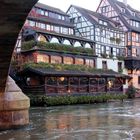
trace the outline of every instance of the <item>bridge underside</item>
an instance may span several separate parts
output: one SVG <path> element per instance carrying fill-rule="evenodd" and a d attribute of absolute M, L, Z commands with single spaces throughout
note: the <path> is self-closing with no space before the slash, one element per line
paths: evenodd
<path fill-rule="evenodd" d="M 29 123 L 29 117 L 28 113 L 29 105 L 29 98 L 25 96 L 22 92 L 16 85 L 14 81 L 9 77 L 7 81 L 7 79 L 11 60 L 12 55 L 17 38 L 20 31 L 28 14 L 34 5 L 38 0 L 0 0 L 0 130 L 15 128 L 26 125 Z"/>
<path fill-rule="evenodd" d="M 0 0 L 0 93 L 2 93 L 5 91 L 6 83 L 7 78 L 10 64 L 11 58 L 16 41 L 19 33 L 29 12 L 33 6 L 37 1 L 38 0 Z"/>

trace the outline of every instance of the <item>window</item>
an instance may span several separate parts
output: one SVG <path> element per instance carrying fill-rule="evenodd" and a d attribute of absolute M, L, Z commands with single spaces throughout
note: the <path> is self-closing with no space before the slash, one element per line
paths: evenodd
<path fill-rule="evenodd" d="M 107 22 L 102 20 L 99 20 L 99 24 L 101 24 L 107 26 Z"/>
<path fill-rule="evenodd" d="M 132 53 L 131 48 L 127 48 L 127 55 L 130 56 L 131 56 Z"/>
<path fill-rule="evenodd" d="M 62 58 L 59 56 L 51 56 L 51 63 L 56 63 L 54 64 L 61 63 L 62 63 Z"/>
<path fill-rule="evenodd" d="M 40 22 L 40 27 L 43 29 L 45 29 L 45 24 L 41 23 Z"/>
<path fill-rule="evenodd" d="M 57 78 L 55 77 L 47 77 L 47 84 L 50 85 L 57 85 Z"/>
<path fill-rule="evenodd" d="M 82 19 L 80 15 L 77 20 L 77 22 L 82 22 Z"/>
<path fill-rule="evenodd" d="M 58 15 L 58 19 L 62 20 L 61 19 L 61 15 Z"/>
<path fill-rule="evenodd" d="M 138 76 L 138 84 L 140 84 L 140 76 Z"/>
<path fill-rule="evenodd" d="M 132 56 L 136 56 L 137 54 L 137 49 L 136 48 L 132 48 Z"/>
<path fill-rule="evenodd" d="M 50 25 L 47 25 L 46 28 L 49 32 L 50 30 Z"/>
<path fill-rule="evenodd" d="M 120 10 L 124 13 L 125 13 L 125 9 L 123 8 Z"/>
<path fill-rule="evenodd" d="M 84 60 L 81 58 L 75 58 L 75 64 L 79 65 L 83 65 L 84 64 Z"/>
<path fill-rule="evenodd" d="M 118 62 L 118 72 L 122 72 L 122 62 Z"/>
<path fill-rule="evenodd" d="M 102 61 L 102 69 L 107 70 L 107 62 L 106 61 Z"/>
<path fill-rule="evenodd" d="M 73 58 L 71 57 L 64 57 L 64 64 L 73 64 Z"/>
<path fill-rule="evenodd" d="M 69 34 L 71 35 L 75 34 L 74 33 L 73 29 L 69 28 Z"/>
<path fill-rule="evenodd" d="M 40 9 L 37 9 L 36 12 L 37 14 L 44 15 L 44 11 Z"/>
<path fill-rule="evenodd" d="M 48 11 L 45 11 L 45 16 L 48 16 Z"/>
<path fill-rule="evenodd" d="M 101 46 L 101 52 L 102 54 L 106 54 L 106 46 Z"/>
<path fill-rule="evenodd" d="M 52 24 L 50 27 L 51 31 L 55 30 L 54 29 L 54 26 Z"/>
<path fill-rule="evenodd" d="M 132 16 L 135 16 L 135 12 L 132 12 Z"/>
<path fill-rule="evenodd" d="M 109 6 L 106 6 L 102 7 L 102 13 L 105 13 L 109 11 Z"/>
<path fill-rule="evenodd" d="M 62 33 L 64 34 L 68 34 L 68 28 L 62 28 Z"/>
<path fill-rule="evenodd" d="M 85 65 L 90 67 L 94 67 L 94 60 L 90 59 L 86 59 L 85 61 Z"/>
<path fill-rule="evenodd" d="M 30 26 L 34 27 L 35 26 L 35 22 L 30 20 L 28 22 Z"/>
<path fill-rule="evenodd" d="M 55 18 L 55 13 L 49 12 L 49 17 L 54 18 Z"/>
<path fill-rule="evenodd" d="M 42 54 L 38 54 L 37 57 L 37 63 L 42 62 L 49 63 L 49 56 L 47 55 Z"/>
<path fill-rule="evenodd" d="M 59 27 L 58 26 L 54 26 L 54 31 L 58 33 L 59 33 Z"/>
<path fill-rule="evenodd" d="M 66 17 L 62 16 L 62 20 L 65 20 L 65 18 Z"/>
<path fill-rule="evenodd" d="M 71 18 L 70 21 L 71 23 L 75 23 L 75 18 Z"/>
<path fill-rule="evenodd" d="M 113 49 L 114 48 L 110 47 L 110 54 L 113 55 Z"/>

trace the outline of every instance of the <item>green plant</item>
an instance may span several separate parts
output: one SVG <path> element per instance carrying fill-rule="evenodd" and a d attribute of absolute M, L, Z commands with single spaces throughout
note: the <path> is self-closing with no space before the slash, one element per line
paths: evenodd
<path fill-rule="evenodd" d="M 22 50 L 29 50 L 33 48 L 35 46 L 39 49 L 47 50 L 56 51 L 60 51 L 65 53 L 69 53 L 82 54 L 82 53 L 86 54 L 91 55 L 95 54 L 95 52 L 92 48 L 76 47 L 70 45 L 66 45 L 57 43 L 53 43 L 39 42 L 36 43 L 35 41 L 30 41 L 26 42 L 23 42 L 22 45 Z"/>
<path fill-rule="evenodd" d="M 109 54 L 109 58 L 113 58 L 115 56 L 113 54 Z"/>
<path fill-rule="evenodd" d="M 119 44 L 121 43 L 121 39 L 120 38 L 116 38 L 116 43 Z"/>
<path fill-rule="evenodd" d="M 98 69 L 90 67 L 84 65 L 80 65 L 70 64 L 72 65 L 66 64 L 54 64 L 41 62 L 39 63 L 24 63 L 22 67 L 23 67 L 23 69 L 30 67 L 31 68 L 40 68 L 44 69 L 43 68 L 58 70 L 72 70 L 76 71 L 74 70 L 78 71 L 89 72 L 93 73 L 92 72 L 96 73 L 100 73 L 101 74 L 105 72 L 106 70 L 100 69 Z M 109 72 L 109 71 L 112 72 L 112 70 L 107 70 Z"/>
<path fill-rule="evenodd" d="M 122 100 L 127 98 L 127 95 L 121 94 L 123 93 L 119 94 L 117 93 L 112 95 L 112 94 L 101 93 L 100 95 L 84 95 L 74 96 L 70 95 L 60 96 L 59 95 L 55 96 L 37 95 L 32 95 L 30 94 L 28 95 L 30 99 L 31 105 L 32 106 L 52 106 L 65 105 L 82 104 L 88 104 L 99 103 L 108 102 L 108 101 L 113 99 L 114 100 L 119 100 L 123 101 Z"/>
<path fill-rule="evenodd" d="M 101 53 L 101 55 L 103 58 L 107 58 L 108 55 L 105 53 Z"/>
<path fill-rule="evenodd" d="M 123 73 L 123 69 L 122 68 L 118 70 L 119 73 Z"/>
<path fill-rule="evenodd" d="M 110 37 L 110 41 L 113 42 L 115 41 L 115 38 L 114 37 Z"/>
<path fill-rule="evenodd" d="M 126 58 L 123 56 L 116 56 L 118 60 L 124 60 Z"/>
<path fill-rule="evenodd" d="M 134 98 L 137 91 L 137 89 L 132 85 L 131 84 L 128 88 L 127 92 L 126 93 L 128 96 L 128 98 Z"/>

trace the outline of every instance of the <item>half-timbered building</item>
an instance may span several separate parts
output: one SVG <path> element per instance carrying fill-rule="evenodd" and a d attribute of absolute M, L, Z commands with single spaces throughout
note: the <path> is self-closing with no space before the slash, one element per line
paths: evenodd
<path fill-rule="evenodd" d="M 140 88 L 140 49 L 140 11 L 133 9 L 131 6 L 127 4 L 127 0 L 123 0 L 123 2 L 122 2 L 115 0 L 101 0 L 101 1 L 98 8 L 97 7 L 97 12 L 101 14 L 118 23 L 119 24 L 119 28 L 125 31 L 126 41 L 126 51 L 125 66 L 127 68 L 128 72 L 128 74 L 132 76 L 133 78 L 131 82 L 136 88 Z"/>
<path fill-rule="evenodd" d="M 126 75 L 117 72 L 122 72 L 123 66 L 123 61 L 117 59 L 120 57 L 121 59 L 124 54 L 124 33 L 116 28 L 116 22 L 108 21 L 106 17 L 95 13 L 88 19 L 92 18 L 92 21 L 87 19 L 87 18 L 84 14 L 76 18 L 70 18 L 71 14 L 71 10 L 72 6 L 68 11 L 70 12 L 65 13 L 59 9 L 55 8 L 39 3 L 37 3 L 33 8 L 29 14 L 22 30 L 20 34 L 16 49 L 17 55 L 19 59 L 18 64 L 18 75 L 21 83 L 22 80 L 21 88 L 26 92 L 38 91 L 49 95 L 61 93 L 61 94 L 68 93 L 85 93 L 110 92 L 114 92 L 118 91 L 123 92 L 127 85 L 126 81 L 130 78 Z M 99 24 L 93 22 L 98 15 L 102 20 L 102 16 L 105 19 L 106 23 L 102 23 L 101 20 Z M 122 39 L 117 41 L 116 37 L 122 37 Z M 80 29 L 75 26 L 79 23 Z M 114 36 L 110 36 L 111 33 Z M 77 23 L 75 22 L 77 19 Z M 91 11 L 88 12 L 92 13 Z"/>
<path fill-rule="evenodd" d="M 105 68 L 112 69 L 115 71 L 120 71 L 121 68 L 121 71 L 124 67 L 124 63 L 120 60 L 125 56 L 125 35 L 123 31 L 118 28 L 118 23 L 113 21 L 110 19 L 98 13 L 82 8 L 77 6 L 71 5 L 67 12 L 70 16 L 70 20 L 74 23 L 75 31 L 76 36 L 79 36 L 88 39 L 92 40 L 95 42 L 94 51 L 95 49 L 95 54 L 98 56 L 97 61 L 97 68 Z"/>

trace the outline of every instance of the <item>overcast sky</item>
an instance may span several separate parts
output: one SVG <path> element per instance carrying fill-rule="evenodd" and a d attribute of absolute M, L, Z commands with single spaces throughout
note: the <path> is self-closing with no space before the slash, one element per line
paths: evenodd
<path fill-rule="evenodd" d="M 65 12 L 66 12 L 68 8 L 71 4 L 83 7 L 84 8 L 94 11 L 95 11 L 99 4 L 101 0 L 39 0 L 39 2 L 44 3 L 44 4 L 58 8 L 64 11 Z M 127 3 L 130 5 L 134 8 L 140 11 L 140 0 L 127 0 Z M 118 1 L 122 1 L 124 0 L 120 0 Z"/>

